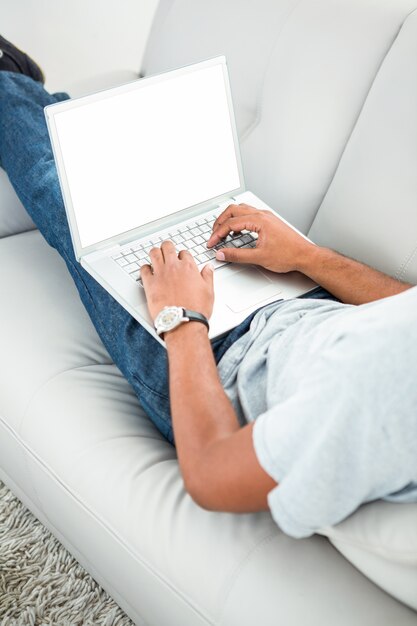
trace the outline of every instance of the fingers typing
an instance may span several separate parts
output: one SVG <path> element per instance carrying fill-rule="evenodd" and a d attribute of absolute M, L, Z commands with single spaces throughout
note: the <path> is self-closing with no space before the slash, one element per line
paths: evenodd
<path fill-rule="evenodd" d="M 177 254 L 176 249 L 172 241 L 168 240 L 166 240 L 162 242 L 160 250 L 161 250 L 163 257 L 164 262 L 167 263 L 171 262 L 177 259 Z"/>
<path fill-rule="evenodd" d="M 253 213 L 256 209 L 245 204 L 231 204 L 218 216 L 214 223 L 213 227 L 213 231 L 224 222 L 228 219 L 232 217 L 236 217 Z"/>
<path fill-rule="evenodd" d="M 235 233 L 245 230 L 257 233 L 260 227 L 256 222 L 256 216 L 249 214 L 241 216 L 233 217 L 229 218 L 219 225 L 213 232 L 207 243 L 208 248 L 216 245 L 230 233 L 234 232 Z"/>

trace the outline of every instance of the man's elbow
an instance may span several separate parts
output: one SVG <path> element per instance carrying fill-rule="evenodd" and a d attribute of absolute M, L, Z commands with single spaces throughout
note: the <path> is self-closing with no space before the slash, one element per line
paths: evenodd
<path fill-rule="evenodd" d="M 211 484 L 210 477 L 202 476 L 197 472 L 193 472 L 193 475 L 183 475 L 185 489 L 195 503 L 200 507 L 208 511 L 221 511 L 220 503 L 217 500 L 216 495 L 216 491 Z"/>

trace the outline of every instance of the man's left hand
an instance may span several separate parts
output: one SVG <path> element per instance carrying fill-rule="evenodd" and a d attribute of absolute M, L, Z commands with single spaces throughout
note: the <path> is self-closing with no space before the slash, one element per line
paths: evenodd
<path fill-rule="evenodd" d="M 186 251 L 181 251 L 178 256 L 172 242 L 164 241 L 160 248 L 152 248 L 149 254 L 152 265 L 144 265 L 141 269 L 141 277 L 147 299 L 148 309 L 153 320 L 165 306 L 178 306 L 193 310 L 210 318 L 213 308 L 214 301 L 213 270 L 209 264 L 200 272 L 191 254 Z"/>

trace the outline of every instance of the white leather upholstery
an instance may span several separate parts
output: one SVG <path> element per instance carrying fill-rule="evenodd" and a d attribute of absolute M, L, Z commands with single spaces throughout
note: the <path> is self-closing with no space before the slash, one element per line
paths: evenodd
<path fill-rule="evenodd" d="M 396 504 L 389 502 L 378 501 L 363 506 L 353 515 L 333 528 L 323 529 L 323 532 L 338 549 L 344 555 L 361 571 L 365 573 L 387 591 L 411 606 L 417 611 L 417 504 Z"/>
<path fill-rule="evenodd" d="M 317 243 L 335 248 L 343 253 L 357 258 L 399 278 L 413 283 L 417 282 L 417 41 L 417 9 L 405 19 L 401 29 L 384 58 L 369 90 L 360 115 L 342 155 L 330 187 L 321 205 L 309 234 Z"/>
<path fill-rule="evenodd" d="M 368 580 L 322 536 L 296 542 L 281 533 L 267 514 L 237 516 L 204 512 L 184 492 L 174 449 L 161 438 L 141 410 L 130 387 L 112 364 L 82 306 L 64 264 L 36 231 L 22 232 L 32 227 L 15 200 L 3 201 L 3 182 L 0 178 L 0 273 L 2 299 L 0 333 L 0 475 L 120 604 L 138 624 L 161 626 L 236 625 L 289 626 L 335 624 L 342 626 L 417 626 L 417 614 Z M 403 267 L 405 276 L 414 277 L 416 148 L 415 0 L 211 0 L 161 0 L 144 63 L 145 74 L 225 53 L 228 58 L 248 186 L 300 227 L 320 241 L 393 271 Z M 391 523 L 384 516 L 379 547 L 372 551 L 372 515 L 361 510 L 337 529 L 326 529 L 336 547 L 385 589 L 413 607 L 417 592 L 411 577 L 399 585 L 393 555 L 398 544 L 389 542 Z M 383 545 L 384 559 L 373 558 Z M 361 540 L 366 550 L 357 551 Z"/>
<path fill-rule="evenodd" d="M 263 626 L 276 626 L 278 616 L 285 616 L 285 624 L 300 625 L 308 616 L 311 626 L 334 623 L 341 626 L 400 623 L 405 626 L 416 625 L 416 615 L 362 577 L 323 537 L 300 541 L 290 539 L 279 531 L 268 514 L 246 515 L 215 514 L 199 509 L 184 491 L 174 449 L 160 436 L 141 410 L 131 389 L 109 358 L 84 310 L 62 260 L 42 239 L 38 230 L 3 239 L 0 246 L 0 269 L 10 257 L 16 261 L 0 274 L 1 286 L 8 296 L 3 304 L 0 343 L 8 360 L 2 360 L 0 398 L 0 474 L 139 624 L 194 626 L 204 624 L 252 626 L 256 617 Z M 347 615 L 340 615 L 340 598 L 351 607 Z M 24 257 L 31 260 L 29 272 Z"/>

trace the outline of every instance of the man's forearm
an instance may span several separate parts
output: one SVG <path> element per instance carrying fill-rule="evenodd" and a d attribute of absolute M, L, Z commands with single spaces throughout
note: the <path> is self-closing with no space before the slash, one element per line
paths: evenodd
<path fill-rule="evenodd" d="M 196 473 L 204 451 L 214 442 L 229 435 L 240 428 L 233 408 L 222 387 L 217 371 L 210 342 L 205 327 L 197 321 L 185 324 L 171 333 L 166 333 L 166 341 L 169 363 L 169 375 L 171 410 L 178 456 L 185 483 L 189 485 L 197 478 Z"/>
<path fill-rule="evenodd" d="M 171 411 L 180 466 L 186 488 L 195 501 L 202 507 L 213 510 L 243 512 L 267 510 L 267 493 L 277 484 L 263 471 L 256 457 L 252 440 L 252 423 L 240 428 L 235 412 L 221 385 L 206 330 L 200 323 L 188 323 L 166 335 L 169 364 Z"/>
<path fill-rule="evenodd" d="M 329 249 L 316 246 L 311 246 L 306 250 L 306 254 L 300 259 L 297 269 L 319 284 L 343 302 L 356 305 L 361 304 L 397 294 L 409 289 L 412 285 L 392 278 L 368 266 L 339 254 Z"/>

